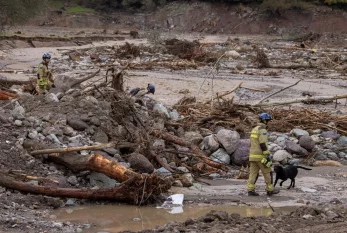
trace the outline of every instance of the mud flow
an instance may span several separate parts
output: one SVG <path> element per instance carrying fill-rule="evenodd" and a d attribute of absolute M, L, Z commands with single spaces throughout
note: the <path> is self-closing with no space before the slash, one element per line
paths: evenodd
<path fill-rule="evenodd" d="M 90 206 L 77 207 L 69 208 L 65 208 L 52 212 L 51 218 L 52 217 L 59 221 L 81 222 L 88 223 L 84 225 L 90 224 L 90 228 L 85 228 L 82 232 L 98 232 L 98 231 L 114 233 L 126 230 L 137 231 L 148 229 L 152 229 L 172 221 L 183 222 L 188 218 L 198 218 L 210 212 L 211 210 L 224 211 L 230 214 L 238 214 L 243 217 L 264 216 L 270 216 L 273 212 L 271 208 L 258 208 L 243 206 L 218 205 L 179 207 L 172 209 L 159 209 L 155 207 L 140 207 L 123 205 L 99 206 L 92 205 Z M 286 207 L 275 208 L 276 213 L 278 211 L 288 213 L 297 207 L 286 206 Z"/>

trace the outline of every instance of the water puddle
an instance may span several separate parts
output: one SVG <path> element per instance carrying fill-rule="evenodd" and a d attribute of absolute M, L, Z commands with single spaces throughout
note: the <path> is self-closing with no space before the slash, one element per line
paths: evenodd
<path fill-rule="evenodd" d="M 243 206 L 219 205 L 197 206 L 191 207 L 187 206 L 183 206 L 183 212 L 175 214 L 174 210 L 158 209 L 154 207 L 142 207 L 123 205 L 106 205 L 94 206 L 82 206 L 70 208 L 63 208 L 51 213 L 57 216 L 55 220 L 60 221 L 68 221 L 73 222 L 86 223 L 92 226 L 88 229 L 84 228 L 83 232 L 103 232 L 114 233 L 126 230 L 139 231 L 139 230 L 150 229 L 163 225 L 171 221 L 183 222 L 189 218 L 197 218 L 213 210 L 227 211 L 229 214 L 236 213 L 244 217 L 259 216 L 268 216 L 272 214 L 272 210 L 269 208 L 258 208 Z M 276 211 L 287 212 L 291 211 L 296 207 L 281 207 L 275 209 Z"/>

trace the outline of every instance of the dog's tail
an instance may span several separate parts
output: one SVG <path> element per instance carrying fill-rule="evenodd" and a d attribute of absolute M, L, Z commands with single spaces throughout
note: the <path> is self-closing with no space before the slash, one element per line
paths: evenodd
<path fill-rule="evenodd" d="M 312 170 L 312 169 L 300 166 L 295 166 L 298 168 L 300 168 L 306 170 Z"/>

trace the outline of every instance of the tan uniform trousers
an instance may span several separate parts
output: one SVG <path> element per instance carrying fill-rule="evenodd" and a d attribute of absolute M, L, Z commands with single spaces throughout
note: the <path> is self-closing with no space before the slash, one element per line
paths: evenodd
<path fill-rule="evenodd" d="M 265 167 L 265 165 L 260 162 L 262 161 L 250 161 L 250 172 L 248 182 L 248 191 L 255 191 L 255 182 L 257 175 L 259 172 L 259 170 L 261 170 L 263 174 L 265 180 L 266 186 L 266 191 L 273 191 L 274 188 L 271 182 L 271 178 L 270 174 L 271 170 L 271 166 L 270 168 Z"/>

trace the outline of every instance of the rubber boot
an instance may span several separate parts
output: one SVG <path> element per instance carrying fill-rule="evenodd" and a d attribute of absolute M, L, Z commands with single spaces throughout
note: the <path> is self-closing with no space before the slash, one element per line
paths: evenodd
<path fill-rule="evenodd" d="M 253 191 L 248 191 L 248 196 L 259 196 L 259 194 L 257 192 Z"/>
<path fill-rule="evenodd" d="M 267 191 L 267 195 L 270 196 L 276 194 L 277 194 L 281 191 L 277 188 L 273 188 L 275 189 L 272 191 Z"/>

